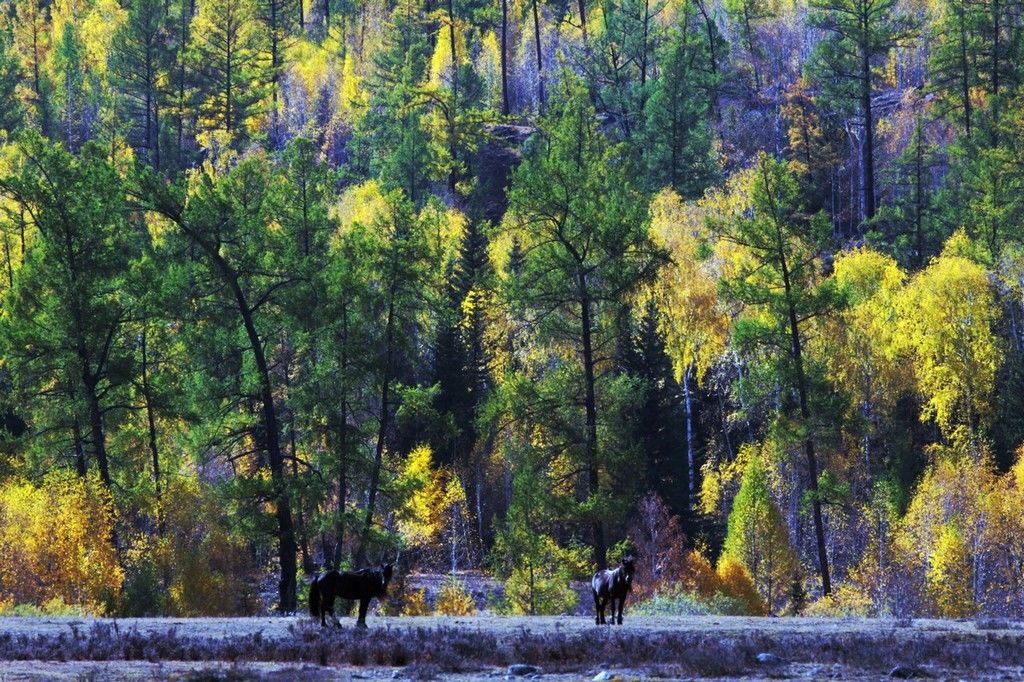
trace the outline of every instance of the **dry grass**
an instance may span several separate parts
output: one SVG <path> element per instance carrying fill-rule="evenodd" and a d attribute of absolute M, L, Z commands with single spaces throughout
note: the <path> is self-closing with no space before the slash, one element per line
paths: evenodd
<path fill-rule="evenodd" d="M 770 652 L 785 659 L 787 666 L 837 665 L 879 677 L 898 664 L 942 671 L 970 671 L 971 675 L 1024 668 L 1024 631 L 1015 623 L 916 621 L 909 627 L 899 627 L 895 621 L 858 619 L 837 620 L 706 617 L 633 619 L 627 626 L 598 628 L 585 618 L 533 618 L 468 617 L 448 619 L 424 618 L 377 618 L 366 631 L 350 627 L 321 629 L 308 618 L 246 619 L 144 619 L 127 621 L 23 618 L 0 619 L 0 661 L 71 661 L 206 662 L 221 664 L 273 663 L 304 666 L 349 666 L 373 668 L 401 668 L 414 677 L 497 669 L 513 663 L 534 663 L 548 672 L 584 672 L 603 664 L 620 669 L 677 676 L 726 677 L 772 672 L 757 660 L 757 653 Z"/>

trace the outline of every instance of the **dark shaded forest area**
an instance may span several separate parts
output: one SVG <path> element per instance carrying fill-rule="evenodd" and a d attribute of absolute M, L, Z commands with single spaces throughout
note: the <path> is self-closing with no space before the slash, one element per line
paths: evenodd
<path fill-rule="evenodd" d="M 481 570 L 505 582 L 497 612 L 540 614 L 573 611 L 578 598 L 569 584 L 631 552 L 638 556 L 638 596 L 650 613 L 975 615 L 1024 611 L 1024 348 L 1024 3 L 1014 0 L 302 0 L 0 0 L 0 557 L 0 612 L 204 615 L 296 610 L 305 578 L 322 569 L 397 560 L 401 573 Z M 465 586 L 451 577 L 440 610 L 463 611 Z M 414 615 L 424 608 L 422 593 L 403 596 L 391 608 Z"/>

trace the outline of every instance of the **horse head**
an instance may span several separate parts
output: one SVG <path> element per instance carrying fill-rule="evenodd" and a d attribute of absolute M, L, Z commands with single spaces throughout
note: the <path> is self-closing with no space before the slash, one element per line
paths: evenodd
<path fill-rule="evenodd" d="M 393 576 L 393 566 L 389 563 L 382 563 L 380 567 L 381 583 L 381 594 L 386 596 L 387 586 Z"/>
<path fill-rule="evenodd" d="M 636 558 L 631 555 L 626 555 L 622 561 L 622 566 L 626 579 L 627 583 L 631 584 L 635 569 Z"/>

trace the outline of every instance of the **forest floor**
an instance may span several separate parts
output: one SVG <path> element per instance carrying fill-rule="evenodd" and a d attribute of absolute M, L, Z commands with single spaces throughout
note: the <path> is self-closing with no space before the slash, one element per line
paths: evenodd
<path fill-rule="evenodd" d="M 539 617 L 369 618 L 369 630 L 355 630 L 352 618 L 342 618 L 342 628 L 321 629 L 308 617 L 87 619 L 75 618 L 0 618 L 0 680 L 85 679 L 275 680 L 428 679 L 497 679 L 590 680 L 606 672 L 604 679 L 880 679 L 901 678 L 972 679 L 1024 679 L 1024 623 L 1004 621 L 965 621 L 715 617 L 630 617 L 627 610 L 625 626 L 597 628 L 589 617 Z"/>

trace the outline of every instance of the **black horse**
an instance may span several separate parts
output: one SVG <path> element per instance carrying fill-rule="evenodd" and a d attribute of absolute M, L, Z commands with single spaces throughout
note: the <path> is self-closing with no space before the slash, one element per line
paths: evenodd
<path fill-rule="evenodd" d="M 368 568 L 353 572 L 328 571 L 314 578 L 310 590 L 310 611 L 313 616 L 320 618 L 322 626 L 326 626 L 326 615 L 330 614 L 339 628 L 340 623 L 334 612 L 334 603 L 336 598 L 359 601 L 359 613 L 356 626 L 366 628 L 366 615 L 371 598 L 386 596 L 387 587 L 393 575 L 392 564 L 381 564 L 379 568 L 373 569 Z"/>
<path fill-rule="evenodd" d="M 611 618 L 613 625 L 616 621 L 616 601 L 617 603 L 617 623 L 621 625 L 623 621 L 622 613 L 625 601 L 631 589 L 634 571 L 634 557 L 628 556 L 623 559 L 621 566 L 613 570 L 604 569 L 595 573 L 592 580 L 592 590 L 595 603 L 596 617 L 596 624 L 606 624 L 605 613 L 605 608 L 610 601 L 611 607 Z"/>

